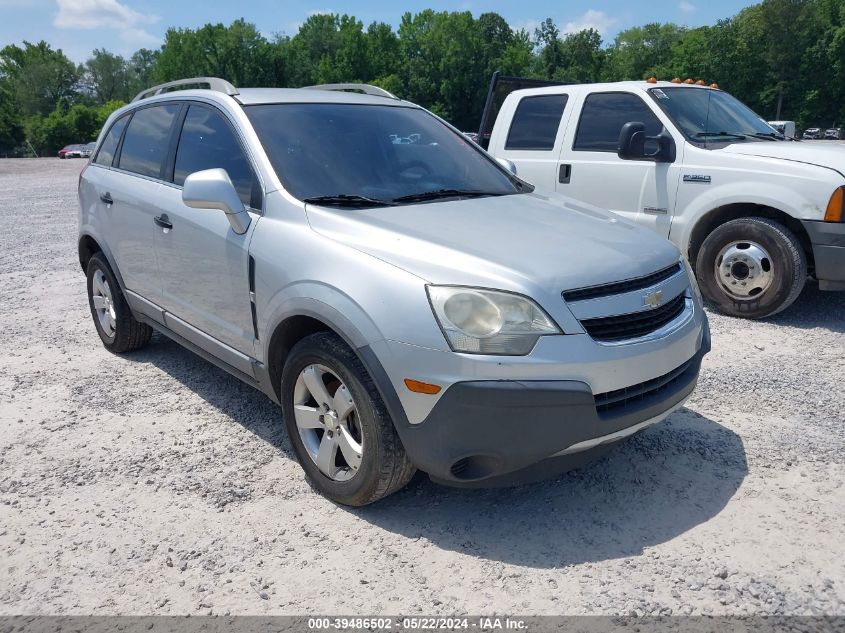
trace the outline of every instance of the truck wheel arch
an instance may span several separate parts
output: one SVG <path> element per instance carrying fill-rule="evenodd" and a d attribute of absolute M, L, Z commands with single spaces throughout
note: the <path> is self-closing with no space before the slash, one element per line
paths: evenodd
<path fill-rule="evenodd" d="M 744 217 L 764 217 L 778 221 L 791 230 L 801 244 L 806 254 L 809 268 L 813 270 L 813 255 L 810 239 L 801 222 L 782 210 L 766 205 L 751 203 L 733 203 L 712 209 L 706 213 L 696 222 L 691 231 L 686 254 L 691 266 L 694 267 L 698 253 L 706 237 L 719 226 L 729 221 Z"/>

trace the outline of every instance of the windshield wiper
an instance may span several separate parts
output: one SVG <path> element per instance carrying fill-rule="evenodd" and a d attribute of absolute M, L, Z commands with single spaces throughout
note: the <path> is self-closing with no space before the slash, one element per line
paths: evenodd
<path fill-rule="evenodd" d="M 364 207 L 383 206 L 394 206 L 394 202 L 359 195 L 341 194 L 336 194 L 332 195 L 328 195 L 305 198 L 303 201 L 307 203 L 331 206 Z"/>
<path fill-rule="evenodd" d="M 761 139 L 774 141 L 781 140 L 786 140 L 786 136 L 775 132 L 770 133 L 755 133 L 749 134 L 750 136 Z"/>
<path fill-rule="evenodd" d="M 720 132 L 700 132 L 693 135 L 697 138 L 726 137 L 729 137 L 739 139 L 746 139 L 748 135 L 722 131 Z"/>
<path fill-rule="evenodd" d="M 411 202 L 417 202 L 450 197 L 472 197 L 495 196 L 501 196 L 506 194 L 499 192 L 493 192 L 478 190 L 472 190 L 450 189 L 445 188 L 436 190 L 401 196 L 393 199 L 392 202 L 396 203 Z"/>

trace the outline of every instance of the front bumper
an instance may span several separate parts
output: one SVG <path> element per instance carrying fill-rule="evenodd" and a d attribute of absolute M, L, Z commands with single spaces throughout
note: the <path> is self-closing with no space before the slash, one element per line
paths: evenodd
<path fill-rule="evenodd" d="M 845 290 L 845 223 L 840 223 L 817 221 L 801 221 L 809 236 L 812 248 L 815 265 L 815 275 L 821 290 Z"/>
<path fill-rule="evenodd" d="M 684 402 L 694 389 L 703 357 L 710 349 L 709 331 L 705 325 L 700 347 L 695 355 L 666 376 L 663 383 L 657 378 L 632 387 L 596 397 L 586 383 L 573 380 L 486 380 L 458 382 L 448 388 L 422 423 L 396 426 L 412 462 L 436 481 L 454 485 L 500 484 L 504 479 L 530 469 L 542 462 L 560 461 L 560 456 L 599 449 L 603 444 L 612 443 L 663 419 Z M 611 395 L 618 400 L 611 406 L 604 404 Z M 636 393 L 638 386 L 645 393 Z"/>

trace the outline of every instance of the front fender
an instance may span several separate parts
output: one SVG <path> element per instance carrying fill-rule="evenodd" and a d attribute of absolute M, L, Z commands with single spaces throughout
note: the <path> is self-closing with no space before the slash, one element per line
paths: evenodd
<path fill-rule="evenodd" d="M 678 246 L 683 253 L 688 253 L 693 232 L 697 224 L 710 213 L 719 208 L 731 205 L 758 205 L 772 208 L 795 218 L 805 218 L 820 219 L 824 213 L 824 209 L 819 207 L 818 202 L 808 198 L 799 191 L 783 186 L 768 184 L 764 186 L 745 181 L 713 186 L 695 197 L 683 208 L 678 208 L 670 228 L 669 239 Z M 701 187 L 707 185 L 689 184 L 685 183 L 681 186 Z"/>

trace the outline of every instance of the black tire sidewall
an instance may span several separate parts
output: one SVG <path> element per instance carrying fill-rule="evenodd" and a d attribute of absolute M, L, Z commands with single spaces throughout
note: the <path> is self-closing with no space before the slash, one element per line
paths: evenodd
<path fill-rule="evenodd" d="M 346 505 L 360 505 L 368 503 L 379 482 L 380 466 L 384 451 L 381 435 L 381 426 L 376 419 L 376 407 L 358 375 L 358 371 L 344 356 L 316 337 L 308 337 L 294 347 L 286 361 L 281 380 L 281 397 L 284 421 L 297 458 L 312 486 L 325 496 Z M 362 462 L 356 474 L 349 481 L 337 482 L 327 477 L 318 469 L 301 440 L 294 416 L 293 393 L 298 376 L 303 369 L 312 364 L 319 364 L 329 368 L 340 378 L 350 391 L 356 406 L 363 436 L 363 448 Z"/>
<path fill-rule="evenodd" d="M 788 241 L 768 224 L 762 222 L 741 219 L 729 222 L 715 229 L 704 241 L 696 259 L 696 276 L 703 296 L 721 312 L 728 315 L 752 318 L 761 318 L 776 313 L 789 304 L 795 282 L 797 268 L 794 254 Z M 746 300 L 740 300 L 732 297 L 723 290 L 714 270 L 717 257 L 723 248 L 731 243 L 743 241 L 757 242 L 770 254 L 774 278 L 770 287 L 758 295 Z"/>
<path fill-rule="evenodd" d="M 118 295 L 120 291 L 117 281 L 108 264 L 102 256 L 98 253 L 90 258 L 87 269 L 87 290 L 90 313 L 99 336 L 106 347 L 112 349 L 119 335 L 120 319 L 119 311 L 125 304 L 121 295 L 118 301 Z M 101 271 L 109 285 L 116 314 L 115 334 L 110 337 L 102 328 L 93 301 L 93 277 L 97 270 Z"/>

